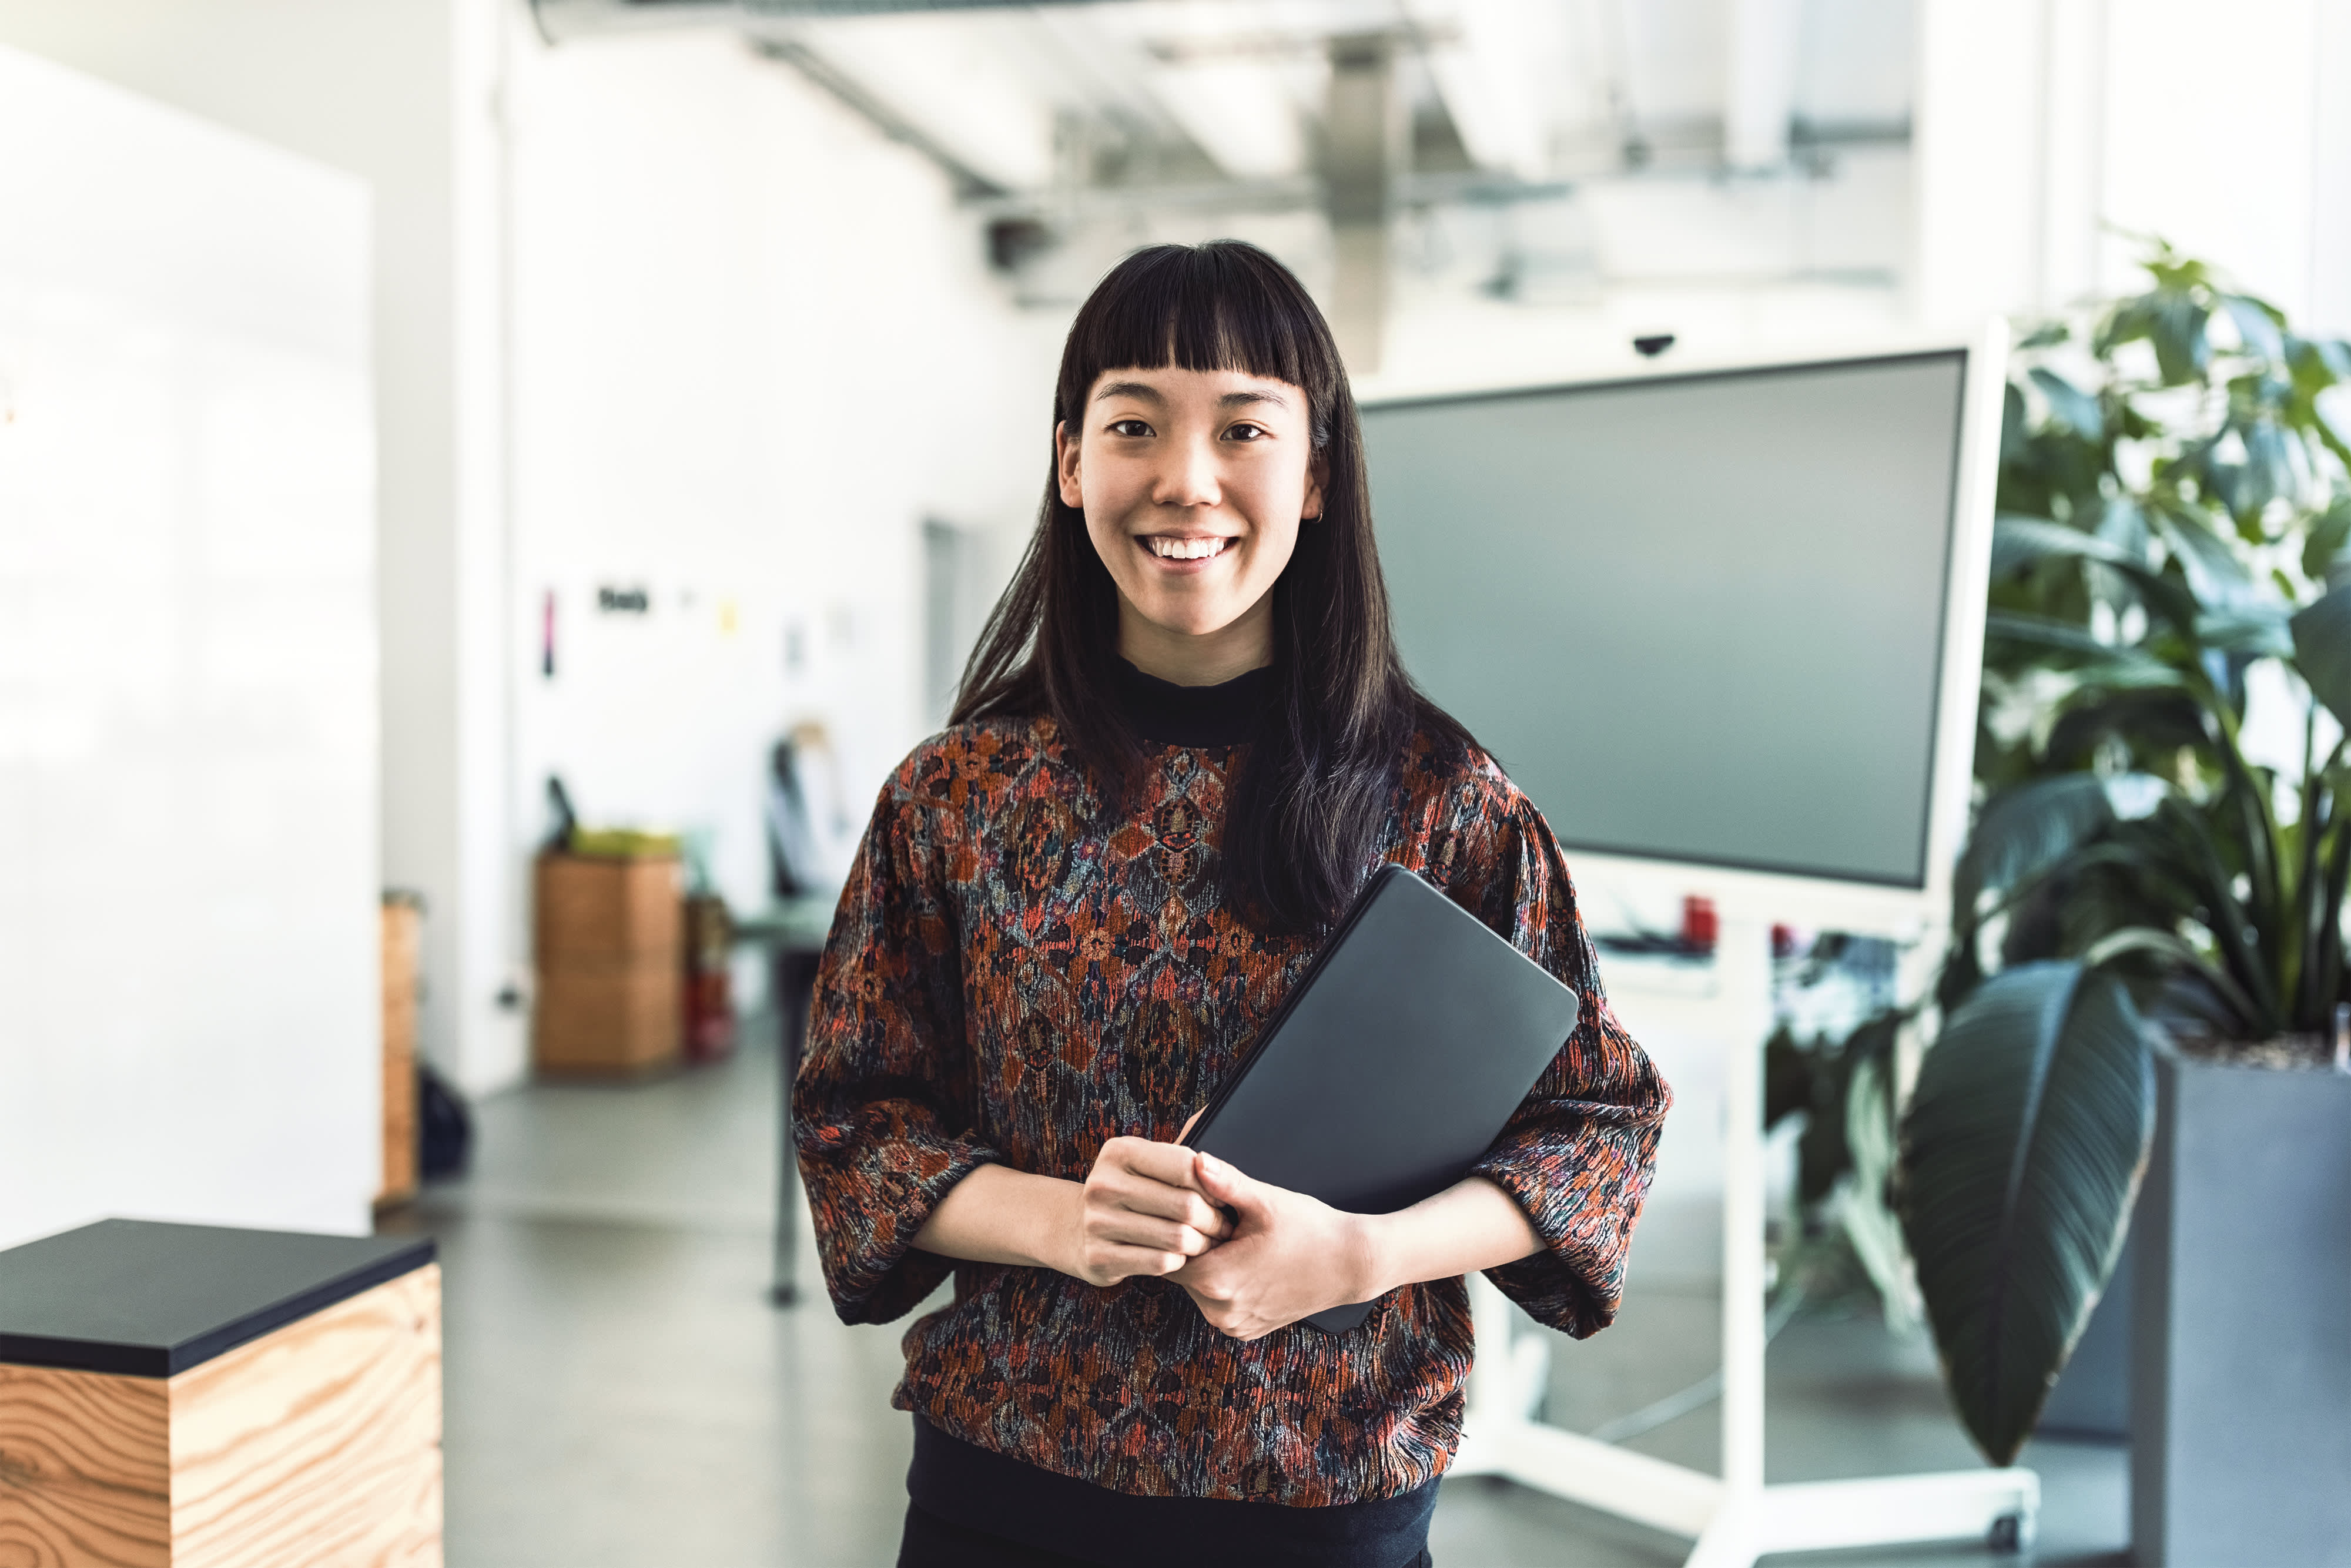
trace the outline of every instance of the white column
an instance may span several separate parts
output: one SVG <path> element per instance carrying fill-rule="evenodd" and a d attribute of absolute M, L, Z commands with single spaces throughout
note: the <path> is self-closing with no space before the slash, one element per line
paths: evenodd
<path fill-rule="evenodd" d="M 452 681 L 440 718 L 453 736 L 451 775 L 434 784 L 451 798 L 453 835 L 444 848 L 453 880 L 439 915 L 446 926 L 437 1040 L 446 1064 L 474 1092 L 500 1087 L 522 1076 L 527 1065 L 526 842 L 530 826 L 517 821 L 512 777 L 514 728 L 513 541 L 508 484 L 508 169 L 506 115 L 507 28 L 525 25 L 499 0 L 447 0 L 451 35 L 452 496 L 450 574 L 444 585 Z"/>
<path fill-rule="evenodd" d="M 1787 160 L 1790 122 L 1794 104 L 1799 13 L 1793 0 L 1730 0 L 1724 113 L 1724 156 L 1734 171 L 1778 170 Z"/>
<path fill-rule="evenodd" d="M 2043 0 L 1920 0 L 1913 150 L 1916 257 L 1914 269 L 1916 313 L 1922 321 L 1939 326 L 1970 326 L 1988 314 L 2014 312 L 2032 305 L 2038 267 L 2043 26 Z"/>
<path fill-rule="evenodd" d="M 2053 312 L 2094 296 L 2097 292 L 2105 158 L 2108 0 L 2044 0 L 2039 120 L 2042 141 L 2036 263 L 2032 302 L 2037 309 Z"/>
<path fill-rule="evenodd" d="M 2304 330 L 2335 335 L 2351 335 L 2351 0 L 2319 0 L 2314 19 L 2314 41 L 2310 58 L 2310 87 L 2314 101 L 2310 292 Z"/>

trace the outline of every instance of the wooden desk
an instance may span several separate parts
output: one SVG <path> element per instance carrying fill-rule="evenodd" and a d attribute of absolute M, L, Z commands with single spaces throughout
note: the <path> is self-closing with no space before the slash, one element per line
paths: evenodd
<path fill-rule="evenodd" d="M 778 1014 L 778 1170 L 770 1300 L 778 1306 L 797 1302 L 797 1215 L 799 1191 L 792 1132 L 792 1084 L 804 1050 L 809 1009 L 820 958 L 838 900 L 837 891 L 781 900 L 756 914 L 737 917 L 733 930 L 736 942 L 763 946 L 769 953 L 771 1000 Z"/>
<path fill-rule="evenodd" d="M 60 1568 L 436 1568 L 443 1562 L 439 1273 L 430 1239 L 341 1238 L 109 1219 L 0 1253 L 0 1563 Z"/>

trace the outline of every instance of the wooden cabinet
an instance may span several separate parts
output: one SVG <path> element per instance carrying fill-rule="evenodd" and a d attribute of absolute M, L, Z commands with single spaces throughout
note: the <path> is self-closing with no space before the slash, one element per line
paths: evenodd
<path fill-rule="evenodd" d="M 429 1239 L 339 1238 L 110 1220 L 0 1253 L 0 1560 L 47 1568 L 437 1568 L 443 1563 L 439 1275 Z"/>
<path fill-rule="evenodd" d="M 670 1067 L 680 1056 L 684 1015 L 684 953 L 679 862 L 673 856 L 592 856 L 549 852 L 538 858 L 533 881 L 537 994 L 533 1025 L 533 1061 L 544 1072 L 626 1075 Z"/>
<path fill-rule="evenodd" d="M 422 941 L 422 904 L 413 895 L 386 894 L 381 904 L 381 973 L 382 1172 L 376 1201 L 379 1208 L 392 1207 L 413 1197 L 418 1186 L 420 1148 L 418 1119 L 417 1025 Z"/>

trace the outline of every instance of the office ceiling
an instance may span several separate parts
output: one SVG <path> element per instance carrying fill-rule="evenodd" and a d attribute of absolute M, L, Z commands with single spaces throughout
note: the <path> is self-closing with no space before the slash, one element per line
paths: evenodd
<path fill-rule="evenodd" d="M 1377 368 L 1397 291 L 1595 308 L 1645 289 L 1833 292 L 1884 317 L 1897 298 L 1910 248 L 1907 223 L 1915 0 L 1078 0 L 1016 6 L 949 0 L 533 0 L 542 31 L 558 43 L 592 32 L 684 25 L 726 26 L 938 164 L 986 222 L 988 255 L 1026 304 L 1072 304 L 1115 257 L 1143 240 L 1242 234 L 1281 254 L 1324 299 L 1352 366 Z M 1634 304 L 1632 312 L 1680 323 L 1690 312 Z"/>
<path fill-rule="evenodd" d="M 1021 6 L 854 0 L 538 0 L 542 26 L 556 38 L 617 26 L 727 22 L 953 168 L 967 194 L 985 199 L 1057 193 L 1131 201 L 1305 202 L 1326 157 L 1332 47 L 1375 39 L 1388 48 L 1400 136 L 1395 175 L 1434 190 L 1469 183 L 1491 191 L 1563 181 L 1699 170 L 1764 171 L 1843 145 L 1906 142 L 1910 108 L 1912 6 L 1898 0 L 1112 0 Z"/>

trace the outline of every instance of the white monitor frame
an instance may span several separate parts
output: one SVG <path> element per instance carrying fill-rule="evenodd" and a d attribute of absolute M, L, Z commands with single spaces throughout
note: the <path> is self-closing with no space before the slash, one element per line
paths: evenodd
<path fill-rule="evenodd" d="M 2008 339 L 2005 324 L 1994 318 L 1973 333 L 1878 339 L 1850 348 L 1792 356 L 1785 353 L 1641 361 L 1583 376 L 1507 382 L 1366 385 L 1364 412 L 1435 398 L 1557 391 L 1768 370 L 1844 365 L 1953 350 L 1964 354 L 1960 424 L 1928 806 L 1923 883 L 1907 886 L 1608 852 L 1567 845 L 1588 921 L 1607 925 L 1612 904 L 1643 911 L 1659 910 L 1687 894 L 1710 897 L 1726 918 L 1884 936 L 1904 943 L 1923 942 L 1947 925 L 1954 867 L 1968 829 Z"/>

